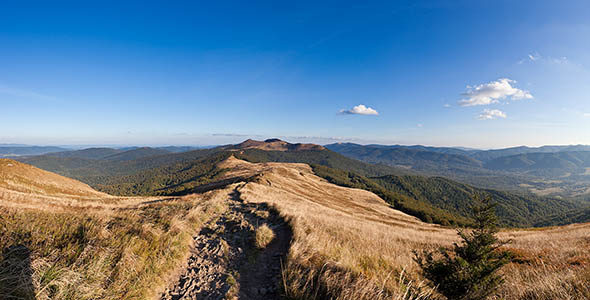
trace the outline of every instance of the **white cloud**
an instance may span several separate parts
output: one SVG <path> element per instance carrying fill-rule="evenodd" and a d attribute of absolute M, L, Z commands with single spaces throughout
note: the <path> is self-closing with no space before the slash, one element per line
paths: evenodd
<path fill-rule="evenodd" d="M 355 105 L 352 109 L 346 110 L 341 110 L 340 113 L 342 114 L 346 114 L 365 115 L 378 115 L 378 112 L 374 109 L 361 104 L 360 104 L 356 106 Z"/>
<path fill-rule="evenodd" d="M 526 62 L 531 63 L 540 63 L 561 64 L 569 64 L 571 63 L 569 59 L 568 58 L 564 56 L 560 57 L 544 56 L 537 52 L 536 52 L 528 54 L 525 58 L 524 58 L 518 61 L 518 64 L 522 64 Z"/>
<path fill-rule="evenodd" d="M 483 120 L 490 120 L 500 118 L 505 118 L 507 117 L 506 113 L 503 112 L 497 109 L 486 109 L 479 115 L 478 119 Z"/>
<path fill-rule="evenodd" d="M 539 53 L 536 53 L 532 54 L 528 54 L 528 58 L 532 61 L 536 61 L 542 58 L 542 57 Z"/>
<path fill-rule="evenodd" d="M 443 105 L 443 107 L 448 108 L 452 107 L 451 106 L 451 105 L 447 103 Z"/>
<path fill-rule="evenodd" d="M 457 102 L 462 106 L 488 105 L 494 103 L 498 103 L 500 99 L 505 99 L 509 97 L 513 100 L 528 99 L 532 99 L 533 97 L 530 92 L 516 88 L 511 85 L 517 82 L 507 78 L 502 78 L 494 81 L 472 87 L 467 85 L 467 91 L 461 95 L 468 97 Z"/>
<path fill-rule="evenodd" d="M 587 118 L 590 118 L 590 113 L 584 113 L 583 116 Z"/>

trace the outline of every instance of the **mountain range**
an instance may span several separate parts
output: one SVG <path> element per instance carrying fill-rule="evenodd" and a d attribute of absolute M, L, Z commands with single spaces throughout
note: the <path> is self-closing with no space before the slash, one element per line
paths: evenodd
<path fill-rule="evenodd" d="M 346 144 L 326 144 L 326 148 L 352 158 L 371 163 L 376 163 L 407 168 L 428 175 L 443 176 L 482 187 L 489 188 L 513 190 L 522 190 L 541 195 L 550 195 L 562 197 L 584 197 L 590 193 L 590 147 L 581 145 L 575 146 L 547 146 L 536 148 L 520 147 L 497 150 L 463 150 L 452 148 L 443 148 L 416 146 L 393 146 Z"/>
<path fill-rule="evenodd" d="M 426 147 L 376 146 L 365 146 L 350 144 L 341 144 L 322 146 L 311 144 L 292 144 L 275 138 L 263 141 L 247 140 L 238 144 L 174 153 L 161 149 L 144 147 L 127 150 L 107 148 L 93 148 L 18 158 L 23 162 L 34 165 L 40 168 L 80 180 L 103 192 L 118 195 L 181 195 L 194 192 L 224 176 L 224 170 L 217 167 L 218 163 L 231 156 L 251 162 L 274 162 L 305 163 L 311 165 L 319 176 L 339 185 L 362 188 L 376 193 L 398 209 L 427 221 L 445 224 L 467 224 L 471 198 L 475 194 L 491 195 L 499 204 L 498 213 L 504 226 L 531 226 L 558 213 L 568 213 L 585 207 L 587 203 L 581 200 L 528 193 L 524 190 L 504 191 L 499 187 L 479 186 L 466 181 L 462 183 L 451 177 L 432 176 L 432 170 L 444 170 L 444 174 L 476 174 L 491 181 L 506 174 L 486 167 L 506 158 L 499 158 L 484 163 L 470 156 L 453 153 L 451 149 L 438 149 L 430 151 Z M 559 152 L 554 155 L 560 159 L 586 159 L 585 152 Z M 530 182 L 520 178 L 521 182 Z"/>

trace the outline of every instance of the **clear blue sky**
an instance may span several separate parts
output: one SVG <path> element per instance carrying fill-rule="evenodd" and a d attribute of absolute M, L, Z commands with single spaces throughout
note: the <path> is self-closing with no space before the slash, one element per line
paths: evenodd
<path fill-rule="evenodd" d="M 179 144 L 201 145 L 237 142 L 247 138 L 281 137 L 289 141 L 421 144 L 494 148 L 518 145 L 566 144 L 590 144 L 590 1 L 386 1 L 382 2 L 310 1 L 215 1 L 107 2 L 12 1 L 3 3 L 0 13 L 0 143 L 57 144 L 128 144 L 146 145 Z"/>

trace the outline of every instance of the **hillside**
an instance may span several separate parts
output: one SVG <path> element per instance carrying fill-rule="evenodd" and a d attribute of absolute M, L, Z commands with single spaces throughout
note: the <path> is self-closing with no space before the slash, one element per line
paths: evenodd
<path fill-rule="evenodd" d="M 444 148 L 417 146 L 404 146 L 360 145 L 347 143 L 327 145 L 327 148 L 349 157 L 372 163 L 379 163 L 392 166 L 403 166 L 422 174 L 434 176 L 441 176 L 483 188 L 525 192 L 541 196 L 549 196 L 565 198 L 577 198 L 590 193 L 589 159 L 590 153 L 590 146 L 547 146 L 535 148 L 520 147 L 492 150 L 466 150 L 451 148 Z"/>
<path fill-rule="evenodd" d="M 51 156 L 63 158 L 72 158 L 93 159 L 102 159 L 109 156 L 114 155 L 118 153 L 124 152 L 124 150 L 111 148 L 106 148 L 89 148 L 77 150 L 64 151 L 60 152 L 52 153 L 48 154 Z"/>
<path fill-rule="evenodd" d="M 240 174 L 250 171 L 258 175 L 257 179 L 237 188 L 242 198 L 249 202 L 271 204 L 292 221 L 294 232 L 294 238 L 286 265 L 284 275 L 287 296 L 297 299 L 314 299 L 337 298 L 346 295 L 352 299 L 391 299 L 407 291 L 411 295 L 415 290 L 407 287 L 420 284 L 420 279 L 412 258 L 412 250 L 451 244 L 456 238 L 454 231 L 425 223 L 391 210 L 383 201 L 367 192 L 330 185 L 313 174 L 307 166 L 299 164 L 250 164 L 235 160 L 231 160 L 223 166 L 231 170 L 239 169 Z M 550 299 L 583 297 L 587 290 L 584 270 L 588 270 L 587 263 L 577 264 L 587 258 L 587 252 L 570 252 L 574 249 L 581 250 L 588 246 L 582 242 L 590 227 L 586 224 L 560 228 L 534 230 L 504 231 L 502 237 L 515 239 L 509 247 L 518 254 L 519 261 L 506 267 L 506 283 L 499 292 L 498 297 L 504 299 L 520 299 L 528 297 L 540 299 Z"/>
<path fill-rule="evenodd" d="M 12 250 L 0 263 L 0 293 L 14 297 L 45 299 L 174 299 L 180 297 L 226 297 L 278 299 L 281 294 L 290 299 L 413 299 L 436 293 L 425 285 L 412 258 L 412 250 L 448 246 L 458 238 L 453 229 L 426 223 L 394 209 L 380 197 L 366 190 L 337 186 L 317 176 L 309 165 L 288 163 L 250 163 L 230 156 L 214 167 L 226 170 L 218 179 L 243 178 L 238 182 L 201 194 L 160 198 L 112 198 L 108 205 L 99 201 L 82 209 L 63 200 L 58 213 L 54 207 L 32 206 L 10 200 L 0 193 L 0 227 L 5 234 L 0 237 L 0 248 Z M 501 237 L 514 240 L 507 247 L 517 255 L 517 260 L 503 269 L 506 280 L 496 296 L 503 299 L 581 299 L 589 292 L 585 275 L 590 267 L 586 239 L 590 231 L 589 223 L 562 227 L 501 232 Z M 266 248 L 255 248 L 254 243 L 263 224 L 270 229 L 274 236 Z"/>
<path fill-rule="evenodd" d="M 208 156 L 189 161 L 175 163 L 163 166 L 140 171 L 130 175 L 114 176 L 103 176 L 95 178 L 97 189 L 111 194 L 118 195 L 183 195 L 196 192 L 196 189 L 202 186 L 219 180 L 225 171 L 217 167 L 217 164 L 232 154 L 225 152 L 219 152 Z"/>
<path fill-rule="evenodd" d="M 82 183 L 78 181 L 49 172 L 45 171 L 29 165 L 9 159 L 0 159 L 0 189 L 4 189 L 21 193 L 28 193 L 55 196 L 74 196 L 97 197 L 107 197 L 106 194 L 96 191 L 86 184 Z"/>
<path fill-rule="evenodd" d="M 496 212 L 504 226 L 533 226 L 537 221 L 552 215 L 557 211 L 563 212 L 583 206 L 574 202 L 560 199 L 542 198 L 529 195 L 525 196 L 494 190 L 477 188 L 469 185 L 463 184 L 441 177 L 400 176 L 388 175 L 371 179 L 390 191 L 404 195 L 456 214 L 467 217 L 470 213 L 470 207 L 473 195 L 489 195 L 498 206 Z"/>
<path fill-rule="evenodd" d="M 143 147 L 135 149 L 113 154 L 102 158 L 104 159 L 114 161 L 126 161 L 149 157 L 153 156 L 169 154 L 170 152 L 166 150 L 162 149 L 158 149 L 147 147 Z"/>
<path fill-rule="evenodd" d="M 536 223 L 535 226 L 553 226 L 557 225 L 561 226 L 571 224 L 588 222 L 590 219 L 590 208 L 584 208 L 580 209 L 574 209 L 564 213 L 555 214 L 544 219 Z"/>
<path fill-rule="evenodd" d="M 534 153 L 522 154 L 497 158 L 490 161 L 485 164 L 486 168 L 494 170 L 501 170 L 521 172 L 529 172 L 537 174 L 541 174 L 551 176 L 563 176 L 567 174 L 572 174 L 585 173 L 586 168 L 590 168 L 590 152 L 558 152 L 556 153 Z"/>
<path fill-rule="evenodd" d="M 337 152 L 346 156 L 370 163 L 379 163 L 394 166 L 403 166 L 422 171 L 427 171 L 445 169 L 465 169 L 470 170 L 482 168 L 482 163 L 479 161 L 463 154 L 457 154 L 463 152 L 459 150 L 455 151 L 449 150 L 445 153 L 432 151 L 428 151 L 426 147 L 419 147 L 381 146 L 371 145 L 365 146 L 354 144 L 333 144 L 325 146 L 331 150 Z"/>
<path fill-rule="evenodd" d="M 349 158 L 338 153 L 328 150 L 287 151 L 266 151 L 258 149 L 247 149 L 234 154 L 238 157 L 254 162 L 288 162 L 297 163 L 318 164 L 332 168 L 354 172 L 366 176 L 376 176 L 390 174 L 413 174 L 415 173 L 404 168 L 395 167 L 379 164 L 372 164 Z"/>
<path fill-rule="evenodd" d="M 109 156 L 100 157 L 102 159 L 93 159 L 74 157 L 58 157 L 51 155 L 45 155 L 20 158 L 18 160 L 25 163 L 33 165 L 45 170 L 53 172 L 85 182 L 92 186 L 102 183 L 107 177 L 131 175 L 140 171 L 198 159 L 219 151 L 219 149 L 201 149 L 184 152 L 144 157 L 140 157 L 132 160 L 124 160 L 122 161 L 103 159 Z M 118 151 L 114 154 L 122 153 Z"/>
<path fill-rule="evenodd" d="M 211 217 L 224 209 L 218 192 L 182 198 L 168 197 L 115 197 L 93 190 L 85 184 L 12 160 L 0 159 L 0 247 L 2 254 L 0 261 L 0 299 L 153 299 L 162 288 L 188 251 L 192 236 Z"/>

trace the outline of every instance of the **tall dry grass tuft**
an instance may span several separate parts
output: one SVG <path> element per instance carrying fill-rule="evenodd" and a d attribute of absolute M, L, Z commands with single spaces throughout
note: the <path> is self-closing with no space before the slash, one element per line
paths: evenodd
<path fill-rule="evenodd" d="M 255 236 L 255 244 L 257 248 L 262 249 L 266 248 L 266 247 L 275 237 L 275 235 L 273 231 L 267 224 L 263 224 L 256 229 Z"/>

